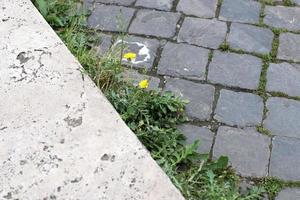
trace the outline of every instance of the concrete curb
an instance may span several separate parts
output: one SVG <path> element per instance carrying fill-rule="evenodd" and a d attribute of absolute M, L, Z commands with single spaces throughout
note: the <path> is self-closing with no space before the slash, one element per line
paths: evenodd
<path fill-rule="evenodd" d="M 151 157 L 136 137 L 121 119 L 118 114 L 90 79 L 80 72 L 81 66 L 38 12 L 29 0 L 1 0 L 0 5 L 0 186 L 0 199 L 82 199 L 121 200 L 125 199 L 148 200 L 179 200 L 184 199 L 178 190 L 174 187 L 169 179 Z"/>

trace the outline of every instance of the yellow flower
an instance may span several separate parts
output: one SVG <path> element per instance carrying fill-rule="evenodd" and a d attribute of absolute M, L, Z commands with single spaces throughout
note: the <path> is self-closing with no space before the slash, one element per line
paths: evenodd
<path fill-rule="evenodd" d="M 147 89 L 149 85 L 149 81 L 145 79 L 145 80 L 140 81 L 139 83 L 139 87 L 143 89 Z"/>
<path fill-rule="evenodd" d="M 123 58 L 124 58 L 130 61 L 135 59 L 137 55 L 135 54 L 137 53 L 130 52 L 125 54 L 124 54 Z"/>

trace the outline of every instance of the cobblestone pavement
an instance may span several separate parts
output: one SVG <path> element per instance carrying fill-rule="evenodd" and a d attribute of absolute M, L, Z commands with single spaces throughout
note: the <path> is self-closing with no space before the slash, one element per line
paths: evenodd
<path fill-rule="evenodd" d="M 118 42 L 118 32 L 123 31 L 129 34 L 125 42 L 128 46 L 128 51 L 134 51 L 139 55 L 131 63 L 123 62 L 134 69 L 127 69 L 125 75 L 137 81 L 146 78 L 150 79 L 152 89 L 158 89 L 164 91 L 169 90 L 191 101 L 187 107 L 187 114 L 193 121 L 180 127 L 190 142 L 196 139 L 201 139 L 202 145 L 198 151 L 203 152 L 210 151 L 214 157 L 224 154 L 230 156 L 232 166 L 244 177 L 256 177 L 273 176 L 286 181 L 300 181 L 300 0 L 294 0 L 293 4 L 285 5 L 290 1 L 275 0 L 273 5 L 253 0 L 109 0 L 86 0 L 86 4 L 92 13 L 88 20 L 88 25 L 102 33 L 102 40 L 99 46 L 99 53 L 104 53 L 112 45 Z M 298 189 L 287 189 L 279 194 L 276 200 L 295 199 L 300 199 Z M 146 69 L 146 74 L 138 73 Z"/>

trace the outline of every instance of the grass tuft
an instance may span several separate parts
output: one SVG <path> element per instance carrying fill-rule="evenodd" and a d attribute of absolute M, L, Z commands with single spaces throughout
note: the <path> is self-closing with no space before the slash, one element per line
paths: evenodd
<path fill-rule="evenodd" d="M 230 50 L 230 46 L 229 45 L 226 41 L 222 43 L 219 47 L 220 50 L 223 51 L 229 51 Z"/>

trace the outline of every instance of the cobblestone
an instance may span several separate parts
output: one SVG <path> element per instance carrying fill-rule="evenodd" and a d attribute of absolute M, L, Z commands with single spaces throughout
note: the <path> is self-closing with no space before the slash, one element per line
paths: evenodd
<path fill-rule="evenodd" d="M 282 28 L 294 31 L 296 31 L 300 30 L 300 8 L 294 7 L 273 6 L 266 6 L 265 11 L 264 23 L 270 26 L 278 28 Z"/>
<path fill-rule="evenodd" d="M 215 15 L 216 10 L 217 6 L 217 0 L 180 0 L 177 6 L 177 10 L 182 12 L 187 15 L 193 15 L 198 17 L 209 18 L 213 18 Z"/>
<path fill-rule="evenodd" d="M 219 19 L 227 21 L 237 22 L 246 23 L 258 23 L 259 21 L 260 5 L 259 3 L 252 0 L 223 0 L 223 1 L 220 13 Z"/>
<path fill-rule="evenodd" d="M 122 77 L 124 81 L 131 83 L 135 86 L 138 86 L 139 82 L 146 79 L 149 80 L 149 85 L 148 89 L 151 90 L 159 90 L 160 79 L 156 77 L 153 77 L 146 75 L 138 73 L 136 70 L 130 69 L 125 69 L 123 73 L 122 72 Z"/>
<path fill-rule="evenodd" d="M 282 190 L 275 199 L 276 200 L 296 200 L 300 199 L 300 189 L 298 188 L 289 188 Z M 299 2 L 300 4 L 300 1 Z"/>
<path fill-rule="evenodd" d="M 243 176 L 260 177 L 265 177 L 268 173 L 268 163 L 270 152 L 269 148 L 270 142 L 270 138 L 261 134 L 257 132 L 253 128 L 241 129 L 233 128 L 229 127 L 221 126 L 218 131 L 217 135 L 214 149 L 213 153 L 214 157 L 218 157 L 222 155 L 227 155 L 230 157 L 230 161 L 233 167 Z"/>
<path fill-rule="evenodd" d="M 215 51 L 212 61 L 209 66 L 208 80 L 214 83 L 222 84 L 227 86 L 243 88 L 250 89 L 254 89 L 258 88 L 262 64 L 261 60 L 256 57 L 249 55 L 244 55 L 232 53 L 223 52 Z"/>
<path fill-rule="evenodd" d="M 101 3 L 112 4 L 116 4 L 121 5 L 128 6 L 132 5 L 135 1 L 136 0 L 95 0 L 96 3 Z"/>
<path fill-rule="evenodd" d="M 300 141 L 299 139 L 283 137 L 276 137 L 273 139 L 272 150 L 272 151 L 270 163 L 270 175 L 273 176 L 277 177 L 283 180 L 290 181 L 299 181 L 300 179 L 300 167 L 299 169 L 300 161 Z"/>
<path fill-rule="evenodd" d="M 186 138 L 187 138 L 186 143 L 190 145 L 191 144 L 192 144 L 197 140 L 199 140 L 199 146 L 197 150 L 200 153 L 205 153 L 210 152 L 213 142 L 214 134 L 208 128 L 195 126 L 193 125 L 183 124 L 185 125 L 180 125 L 178 128 L 182 131 Z"/>
<path fill-rule="evenodd" d="M 288 33 L 284 33 L 280 35 L 280 37 L 279 42 L 280 40 L 279 46 L 277 59 L 287 60 L 291 60 L 296 62 L 300 62 L 300 35 L 298 34 Z"/>
<path fill-rule="evenodd" d="M 191 79 L 200 80 L 204 80 L 205 78 L 206 66 L 208 61 L 208 57 L 209 51 L 206 49 L 185 44 L 181 44 L 167 43 L 163 51 L 158 67 L 158 74 L 171 76 L 178 77 L 183 77 Z"/>
<path fill-rule="evenodd" d="M 232 23 L 230 33 L 228 38 L 228 42 L 231 48 L 240 49 L 241 49 L 248 52 L 255 52 L 257 53 L 266 54 L 270 52 L 272 48 L 272 43 L 274 35 L 272 31 L 268 29 L 244 24 Z"/>
<path fill-rule="evenodd" d="M 173 92 L 184 99 L 186 99 L 190 101 L 186 108 L 187 115 L 191 118 L 202 120 L 209 120 L 212 112 L 212 108 L 214 97 L 214 90 L 215 90 L 213 86 L 205 84 L 200 84 L 180 79 L 167 79 L 166 88 L 165 86 L 165 91 L 171 91 Z"/>
<path fill-rule="evenodd" d="M 96 5 L 96 6 L 88 20 L 88 23 L 89 27 L 101 30 L 108 31 L 124 31 L 126 30 L 128 26 L 130 21 L 134 14 L 134 9 L 120 6 L 98 4 L 97 4 Z"/>
<path fill-rule="evenodd" d="M 122 63 L 128 66 L 129 66 L 142 69 L 150 70 L 153 66 L 154 61 L 160 44 L 158 40 L 154 39 L 142 38 L 140 37 L 131 36 L 124 38 L 124 39 L 123 43 L 125 47 L 124 54 L 131 52 L 135 53 L 136 54 L 136 58 L 135 59 L 130 61 L 126 59 L 122 59 Z M 122 44 L 122 40 L 120 37 L 119 39 L 115 44 L 115 48 L 119 48 L 120 49 Z"/>
<path fill-rule="evenodd" d="M 109 51 L 112 45 L 112 36 L 110 35 L 102 34 L 100 37 L 99 46 L 97 48 L 98 53 L 101 55 L 103 55 Z"/>
<path fill-rule="evenodd" d="M 220 46 L 225 39 L 226 34 L 227 30 L 227 26 L 226 23 L 217 20 L 213 20 L 196 18 L 186 18 L 184 21 L 178 36 L 178 42 L 185 42 L 187 43 L 205 47 L 209 48 L 216 49 Z"/>
<path fill-rule="evenodd" d="M 172 7 L 173 3 L 173 0 L 150 0 L 152 1 L 146 0 L 136 0 L 138 1 L 134 4 L 137 6 L 141 6 L 147 8 L 152 8 L 160 10 L 170 11 Z"/>
<path fill-rule="evenodd" d="M 266 105 L 267 107 L 268 113 L 267 111 L 267 116 L 264 122 L 264 126 L 269 130 L 270 130 L 272 134 L 282 136 L 295 137 L 300 138 L 300 102 L 298 101 L 282 98 L 274 97 L 276 98 L 269 98 Z"/>
<path fill-rule="evenodd" d="M 131 27 L 130 25 L 129 32 L 131 33 L 147 35 L 160 37 L 169 38 L 173 37 L 175 35 L 176 27 L 178 21 L 180 17 L 180 14 L 176 13 L 158 11 L 144 10 L 139 10 L 136 17 L 133 21 Z"/>
<path fill-rule="evenodd" d="M 285 63 L 275 64 L 271 63 L 268 69 L 267 76 L 267 90 L 271 92 L 279 92 L 284 93 L 290 96 L 300 96 L 300 65 Z"/>
<path fill-rule="evenodd" d="M 256 95 L 249 93 L 239 92 L 235 92 L 228 90 L 221 90 L 214 118 L 219 121 L 232 126 L 237 126 L 241 127 L 258 125 L 261 122 L 263 113 L 263 107 L 264 107 L 262 98 Z"/>

